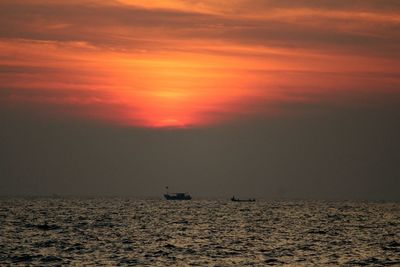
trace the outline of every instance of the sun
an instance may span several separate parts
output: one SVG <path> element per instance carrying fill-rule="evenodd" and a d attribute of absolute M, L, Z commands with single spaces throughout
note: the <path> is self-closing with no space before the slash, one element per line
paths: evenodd
<path fill-rule="evenodd" d="M 187 125 L 183 122 L 178 119 L 170 118 L 164 118 L 166 119 L 161 119 L 160 121 L 155 123 L 153 126 L 153 127 L 158 128 L 164 128 L 168 127 L 179 128 L 185 128 L 189 125 Z"/>
<path fill-rule="evenodd" d="M 184 128 L 199 125 L 209 124 L 210 113 L 220 110 L 225 103 L 229 102 L 227 98 L 232 96 L 233 89 L 229 77 L 216 71 L 220 64 L 225 64 L 220 58 L 206 57 L 201 57 L 197 55 L 176 54 L 172 56 L 162 56 L 158 55 L 153 58 L 135 59 L 129 59 L 125 58 L 118 60 L 115 69 L 119 70 L 113 81 L 119 89 L 113 92 L 114 96 L 128 105 L 131 112 L 127 119 L 134 118 L 134 124 L 140 124 L 146 127 L 155 127 L 160 128 L 167 127 Z"/>

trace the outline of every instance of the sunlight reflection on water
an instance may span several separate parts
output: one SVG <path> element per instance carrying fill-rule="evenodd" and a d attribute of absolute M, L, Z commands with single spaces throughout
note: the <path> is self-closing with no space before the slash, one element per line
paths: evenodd
<path fill-rule="evenodd" d="M 400 203 L 293 201 L 258 201 L 254 203 L 234 203 L 227 200 L 199 200 L 179 202 L 160 200 L 144 200 L 129 198 L 1 198 L 0 203 L 0 263 L 9 264 L 55 265 L 53 264 L 129 265 L 166 266 L 170 265 L 187 266 L 230 266 L 303 265 L 391 265 L 400 264 Z"/>

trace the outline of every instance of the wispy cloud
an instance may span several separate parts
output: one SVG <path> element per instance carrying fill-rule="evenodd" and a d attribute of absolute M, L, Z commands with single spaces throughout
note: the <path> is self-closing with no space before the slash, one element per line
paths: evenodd
<path fill-rule="evenodd" d="M 133 0 L 115 1 L 35 1 L 5 0 L 0 3 L 0 79 L 0 103 L 16 106 L 20 104 L 49 106 L 49 112 L 62 106 L 65 111 L 76 108 L 75 114 L 127 124 L 153 126 L 182 126 L 208 124 L 244 116 L 264 116 L 270 114 L 284 114 L 289 105 L 341 104 L 354 105 L 367 102 L 373 106 L 375 99 L 399 99 L 400 50 L 398 46 L 400 39 L 400 4 L 396 1 L 274 1 L 270 0 L 250 1 L 245 0 L 229 1 L 137 1 Z"/>

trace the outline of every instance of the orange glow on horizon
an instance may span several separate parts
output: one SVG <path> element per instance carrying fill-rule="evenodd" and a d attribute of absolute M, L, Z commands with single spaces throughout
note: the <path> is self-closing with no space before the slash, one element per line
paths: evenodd
<path fill-rule="evenodd" d="M 0 30 L 0 104 L 44 109 L 43 113 L 56 114 L 103 121 L 137 127 L 174 128 L 198 127 L 223 123 L 249 117 L 303 112 L 307 106 L 330 105 L 364 105 L 366 94 L 371 104 L 377 95 L 385 99 L 392 94 L 398 94 L 400 86 L 400 64 L 396 42 L 399 36 L 395 30 L 400 18 L 395 12 L 384 9 L 376 10 L 367 5 L 359 10 L 351 5 L 344 7 L 296 4 L 292 7 L 284 4 L 243 1 L 201 1 L 196 4 L 181 0 L 156 1 L 146 2 L 134 0 L 107 1 L 103 0 L 88 1 L 6 0 L 0 7 L 12 7 L 14 14 L 4 14 L 0 21 L 10 26 Z M 76 15 L 71 19 L 70 12 Z"/>
<path fill-rule="evenodd" d="M 151 127 L 184 127 L 212 123 L 206 113 L 214 110 L 228 108 L 223 106 L 232 101 L 239 101 L 240 96 L 247 94 L 242 88 L 235 87 L 230 81 L 230 73 L 219 73 L 214 70 L 223 67 L 227 60 L 211 56 L 203 56 L 174 53 L 172 57 L 159 55 L 154 58 L 148 58 L 144 60 L 116 60 L 116 67 L 118 71 L 115 84 L 121 83 L 121 87 L 126 87 L 127 90 L 115 91 L 115 97 L 126 101 L 131 108 L 133 117 L 141 121 L 144 126 Z"/>

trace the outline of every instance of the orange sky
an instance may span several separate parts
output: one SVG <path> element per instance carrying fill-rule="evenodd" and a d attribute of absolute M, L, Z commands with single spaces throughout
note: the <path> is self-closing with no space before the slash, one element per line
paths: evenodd
<path fill-rule="evenodd" d="M 303 114 L 321 105 L 366 107 L 370 105 L 389 104 L 400 96 L 400 5 L 398 1 L 367 0 L 357 1 L 337 0 L 323 4 L 319 1 L 232 0 L 220 1 L 173 0 L 153 1 L 126 0 L 114 1 L 98 0 L 90 1 L 1 0 L 0 8 L 0 105 L 7 105 L 13 108 L 28 107 L 46 114 L 97 120 L 126 125 L 144 127 L 196 127 L 217 124 L 259 116 L 282 116 Z"/>

